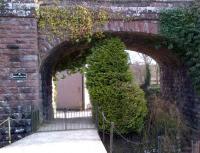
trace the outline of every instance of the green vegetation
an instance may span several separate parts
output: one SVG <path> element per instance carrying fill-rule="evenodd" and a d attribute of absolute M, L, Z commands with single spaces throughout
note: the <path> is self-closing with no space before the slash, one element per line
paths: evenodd
<path fill-rule="evenodd" d="M 151 150 L 158 147 L 158 144 L 160 144 L 159 149 L 160 147 L 160 152 L 165 153 L 180 153 L 181 151 L 181 145 L 183 145 L 183 140 L 187 139 L 187 129 L 185 124 L 184 123 L 183 117 L 181 113 L 177 107 L 175 102 L 163 100 L 160 96 L 152 95 L 148 95 L 148 118 L 144 128 L 143 143 L 146 144 L 142 147 L 146 150 Z"/>
<path fill-rule="evenodd" d="M 145 81 L 145 85 L 146 87 L 150 86 L 151 78 L 150 66 L 147 62 L 146 67 L 146 72 Z"/>
<path fill-rule="evenodd" d="M 144 120 L 146 116 L 147 112 L 146 102 L 144 98 L 144 93 L 137 85 L 133 83 L 133 79 L 130 71 L 129 73 L 128 56 L 125 51 L 125 47 L 123 43 L 119 39 L 115 38 L 111 38 L 102 41 L 96 44 L 96 46 L 91 49 L 92 54 L 87 58 L 88 67 L 86 69 L 87 86 L 90 94 L 92 103 L 94 108 L 98 105 L 101 111 L 104 111 L 107 119 L 115 123 L 115 127 L 122 133 L 135 132 L 140 132 L 143 128 L 144 124 Z M 106 128 L 109 130 L 110 124 L 106 124 Z M 100 127 L 102 127 L 101 119 L 100 121 Z"/>
<path fill-rule="evenodd" d="M 147 97 L 150 96 L 156 96 L 160 95 L 160 85 L 150 85 L 146 91 L 145 89 L 145 94 Z"/>
<path fill-rule="evenodd" d="M 93 10 L 86 7 L 79 5 L 74 6 L 76 7 L 71 8 L 59 7 L 59 4 L 55 4 L 55 6 L 46 6 L 40 7 L 37 11 L 38 22 L 38 26 L 40 31 L 45 34 L 50 41 L 54 39 L 54 38 L 59 39 L 63 41 L 69 40 L 72 44 L 77 45 L 77 44 L 85 46 L 91 46 L 95 40 L 103 37 L 102 27 L 108 20 L 108 16 L 106 11 L 102 9 Z M 72 73 L 81 70 L 85 63 L 86 56 L 90 53 L 84 49 L 80 49 L 78 53 L 73 53 L 69 55 L 63 57 L 54 67 L 54 75 L 58 71 L 62 71 L 66 69 Z"/>
<path fill-rule="evenodd" d="M 151 78 L 150 65 L 151 64 L 147 63 L 145 65 L 146 72 L 145 70 L 145 77 L 144 84 L 142 86 L 143 90 L 147 91 L 148 87 L 149 87 L 151 82 Z"/>
<path fill-rule="evenodd" d="M 189 69 L 189 73 L 192 78 L 193 84 L 193 85 L 199 94 L 200 92 L 200 40 L 200 30 L 199 32 L 200 26 L 200 6 L 199 2 L 194 2 L 193 7 L 174 9 L 176 10 L 168 10 L 161 12 L 160 17 L 160 29 L 162 34 L 167 38 L 167 42 L 166 43 L 169 49 L 171 49 L 178 55 L 182 58 L 185 64 Z"/>
<path fill-rule="evenodd" d="M 44 7 L 40 7 L 37 11 L 38 19 L 39 19 L 38 23 L 39 29 L 43 31 L 47 34 L 48 34 L 50 39 L 53 39 L 55 35 L 57 38 L 64 39 L 70 39 L 76 42 L 78 42 L 84 39 L 90 42 L 94 29 L 98 32 L 96 35 L 101 36 L 102 34 L 101 30 L 101 26 L 105 24 L 106 23 L 108 19 L 107 12 L 104 10 L 97 10 L 95 11 L 91 9 L 87 8 L 83 6 L 78 5 L 72 8 L 68 8 L 56 6 Z"/>

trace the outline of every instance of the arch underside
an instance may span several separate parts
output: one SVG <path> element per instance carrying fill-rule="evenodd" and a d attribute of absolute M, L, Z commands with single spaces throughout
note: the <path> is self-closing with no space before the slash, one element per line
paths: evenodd
<path fill-rule="evenodd" d="M 198 103 L 200 101 L 198 96 L 197 96 L 191 83 L 191 79 L 187 73 L 187 69 L 181 61 L 181 59 L 176 56 L 172 51 L 166 48 L 160 47 L 159 43 L 163 42 L 164 40 L 163 38 L 157 35 L 148 34 L 132 32 L 107 32 L 106 35 L 110 36 L 119 37 L 126 45 L 127 49 L 143 53 L 148 55 L 157 61 L 160 67 L 160 71 L 161 91 L 163 97 L 168 100 L 172 101 L 176 101 L 176 102 L 184 115 L 189 124 L 192 128 L 196 129 L 200 128 L 199 125 L 200 122 L 198 117 L 199 113 L 196 108 L 200 106 Z M 91 44 L 85 43 L 74 43 L 67 41 L 60 44 L 54 48 L 49 52 L 47 57 L 43 61 L 40 70 L 42 75 L 43 101 L 43 106 L 48 108 L 51 104 L 52 93 L 51 89 L 52 81 L 52 76 L 55 71 L 56 67 L 59 63 L 63 57 L 70 56 L 73 58 L 75 58 L 83 52 L 88 50 L 92 47 Z"/>

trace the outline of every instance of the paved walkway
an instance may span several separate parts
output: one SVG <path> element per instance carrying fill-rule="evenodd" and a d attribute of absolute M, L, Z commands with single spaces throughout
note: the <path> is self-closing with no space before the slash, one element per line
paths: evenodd
<path fill-rule="evenodd" d="M 104 147 L 96 130 L 94 129 L 90 129 L 86 130 L 77 130 L 71 131 L 51 132 L 41 132 L 33 134 L 22 139 L 8 146 L 1 149 L 0 148 L 0 153 L 58 153 L 59 151 L 62 153 L 107 153 Z"/>

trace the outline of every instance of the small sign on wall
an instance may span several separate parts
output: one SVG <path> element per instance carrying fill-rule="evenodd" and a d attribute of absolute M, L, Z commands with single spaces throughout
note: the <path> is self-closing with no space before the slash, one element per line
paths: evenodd
<path fill-rule="evenodd" d="M 18 72 L 17 73 L 13 73 L 11 74 L 11 78 L 17 80 L 22 80 L 27 78 L 27 74 L 26 73 Z"/>

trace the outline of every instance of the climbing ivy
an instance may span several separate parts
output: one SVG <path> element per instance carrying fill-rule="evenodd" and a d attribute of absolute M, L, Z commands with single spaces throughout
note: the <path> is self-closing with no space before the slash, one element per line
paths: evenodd
<path fill-rule="evenodd" d="M 96 35 L 102 34 L 101 29 L 102 25 L 103 25 L 107 22 L 108 18 L 107 12 L 103 9 L 99 10 L 93 10 L 80 5 L 77 5 L 73 7 L 64 8 L 66 7 L 52 6 L 50 6 L 42 7 L 37 10 L 38 22 L 39 29 L 45 31 L 45 33 L 49 35 L 50 38 L 54 38 L 55 36 L 59 38 L 63 39 L 67 38 L 75 41 L 78 42 L 83 39 L 90 41 L 94 31 L 98 34 Z"/>
<path fill-rule="evenodd" d="M 54 69 L 55 70 L 54 74 L 59 71 L 60 72 L 66 70 L 67 70 L 69 74 L 70 73 L 82 72 L 84 71 L 85 63 L 86 65 L 86 61 L 87 55 L 88 57 L 91 53 L 91 51 L 89 49 L 85 50 L 81 50 L 80 48 L 79 52 L 75 52 L 71 54 L 66 56 L 59 60 L 59 62 L 55 64 Z"/>
<path fill-rule="evenodd" d="M 89 8 L 80 5 L 76 5 L 72 7 L 61 7 L 57 3 L 56 6 L 50 6 L 40 7 L 37 11 L 38 22 L 38 26 L 41 31 L 47 35 L 49 40 L 53 40 L 54 38 L 64 40 L 70 40 L 70 42 L 75 43 L 90 45 L 97 39 L 104 37 L 102 30 L 102 26 L 108 21 L 108 16 L 107 11 L 103 9 L 99 9 L 93 10 Z M 80 53 L 76 54 L 71 54 L 64 57 L 57 63 L 54 66 L 54 75 L 56 71 L 61 71 L 67 69 L 68 71 L 75 72 L 80 70 L 85 63 L 86 56 L 88 55 L 88 52 L 84 50 L 80 50 Z"/>
<path fill-rule="evenodd" d="M 189 69 L 189 74 L 192 78 L 193 84 L 198 93 L 200 93 L 200 39 L 200 4 L 198 1 L 194 2 L 192 6 L 187 8 L 182 8 L 162 11 L 160 15 L 160 30 L 163 35 L 167 38 L 167 44 L 168 48 L 173 50 L 175 53 L 181 57 L 185 64 Z"/>

